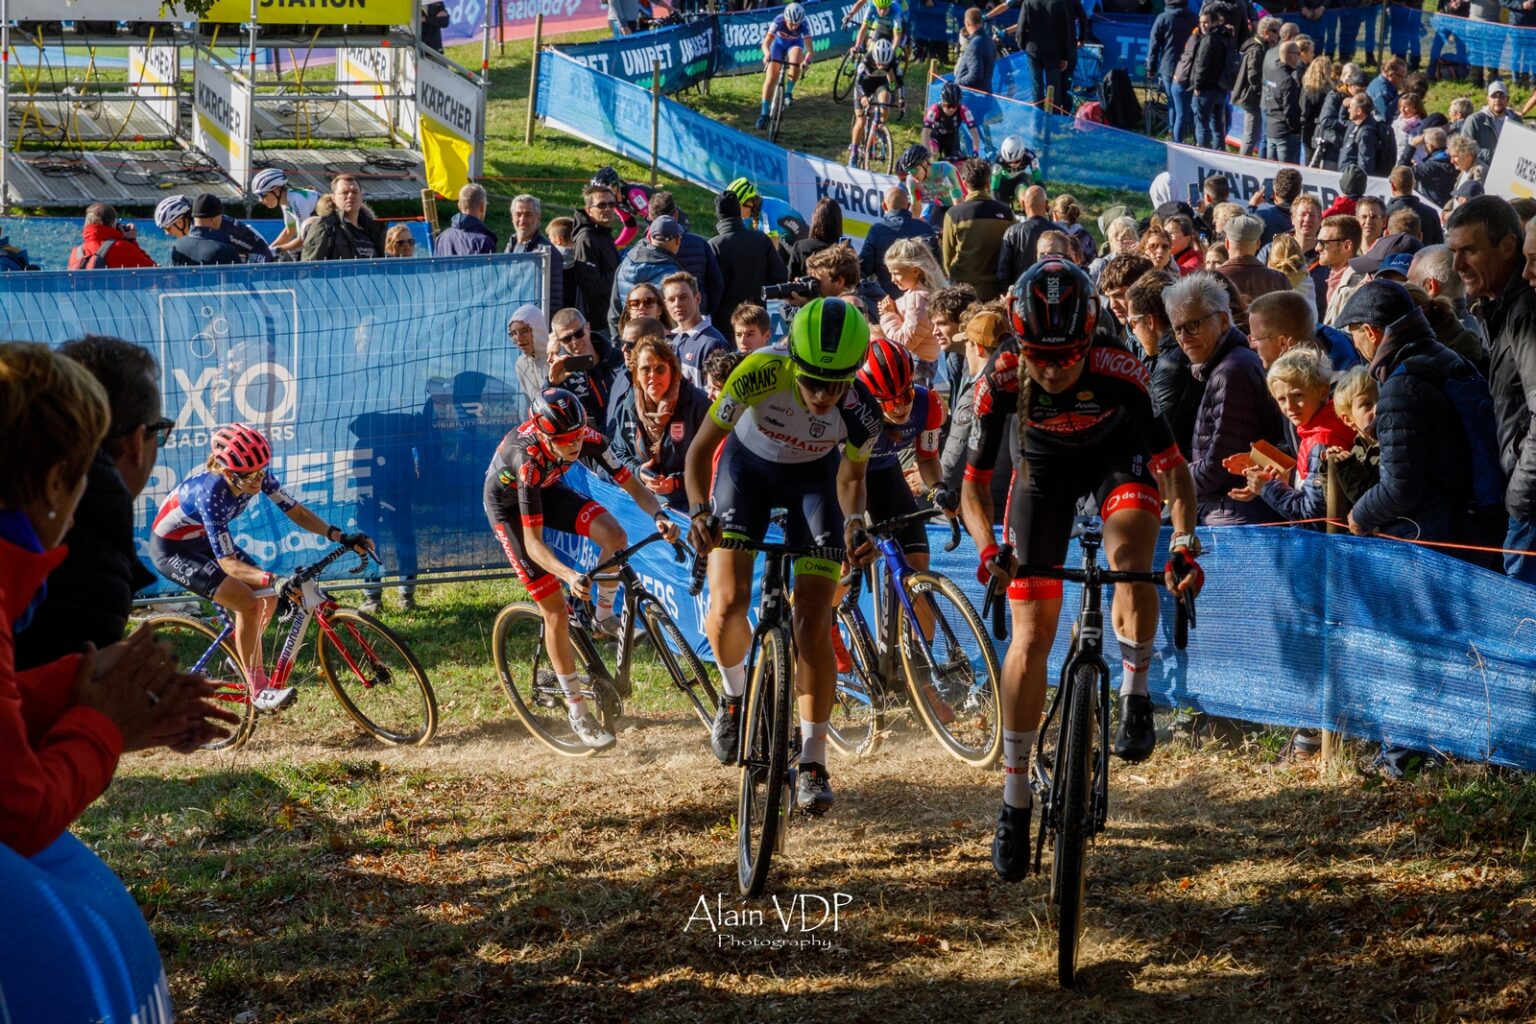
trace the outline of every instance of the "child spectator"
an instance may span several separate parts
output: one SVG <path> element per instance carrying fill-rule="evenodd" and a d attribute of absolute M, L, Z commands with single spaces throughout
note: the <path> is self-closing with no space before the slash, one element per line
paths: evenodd
<path fill-rule="evenodd" d="M 718 398 L 728 378 L 744 357 L 745 353 L 740 351 L 716 351 L 706 358 L 704 367 L 707 396 L 711 402 Z M 745 303 L 743 307 L 738 307 L 738 313 L 745 307 Z M 737 341 L 742 336 L 738 332 Z"/>
<path fill-rule="evenodd" d="M 1297 347 L 1282 354 L 1268 370 L 1267 385 L 1283 413 L 1296 429 L 1298 441 L 1295 487 L 1272 468 L 1254 467 L 1245 471 L 1249 488 L 1290 521 L 1320 519 L 1326 514 L 1326 475 L 1324 457 L 1328 448 L 1353 446 L 1356 434 L 1340 418 L 1328 399 L 1331 368 L 1325 356 L 1310 347 Z"/>
<path fill-rule="evenodd" d="M 1220 266 L 1227 262 L 1229 255 L 1228 250 L 1224 242 L 1218 242 L 1206 249 L 1204 256 L 1204 266 L 1207 271 L 1216 272 Z"/>
<path fill-rule="evenodd" d="M 948 281 L 928 245 L 916 237 L 896 240 L 887 251 L 885 261 L 894 282 L 903 294 L 896 301 L 886 297 L 879 302 L 880 324 L 886 338 L 902 345 L 912 352 L 915 362 L 914 382 L 925 387 L 931 384 L 937 371 L 940 341 L 934 332 L 929 310 L 933 292 L 948 286 Z"/>
<path fill-rule="evenodd" d="M 1061 193 L 1052 201 L 1050 206 L 1052 219 L 1060 225 L 1069 238 L 1074 239 L 1078 246 L 1078 255 L 1075 261 L 1081 264 L 1086 262 L 1085 255 L 1093 253 L 1095 246 L 1091 235 L 1087 228 L 1080 224 L 1081 210 L 1075 198 L 1071 194 Z M 1037 259 L 1042 251 L 1037 246 Z"/>
<path fill-rule="evenodd" d="M 766 309 L 759 305 L 748 302 L 742 302 L 731 315 L 731 322 L 738 351 L 744 354 L 753 352 L 768 345 L 771 341 L 772 331 L 771 319 Z"/>
<path fill-rule="evenodd" d="M 1376 407 L 1379 394 L 1377 381 L 1371 376 L 1367 367 L 1362 365 L 1347 371 L 1339 377 L 1333 395 L 1334 410 L 1345 425 L 1356 433 L 1356 439 L 1348 449 L 1338 446 L 1330 446 L 1325 453 L 1332 471 L 1337 474 L 1339 485 L 1347 507 L 1351 507 L 1367 491 L 1378 483 L 1380 454 L 1374 431 Z M 1341 516 L 1346 509 L 1339 509 Z"/>

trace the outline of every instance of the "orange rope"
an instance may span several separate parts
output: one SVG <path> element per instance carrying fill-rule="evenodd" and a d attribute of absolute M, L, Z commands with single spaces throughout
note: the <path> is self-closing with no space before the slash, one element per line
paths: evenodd
<path fill-rule="evenodd" d="M 1436 542 L 1398 537 L 1382 533 L 1373 533 L 1366 536 L 1394 541 L 1423 547 L 1497 554 L 1531 556 L 1536 558 L 1536 550 L 1512 549 L 1446 542 Z M 1348 526 L 1347 521 L 1324 518 L 1310 519 L 1248 525 L 1267 527 L 1281 527 L 1314 524 L 1327 524 L 1336 525 L 1346 530 Z M 1207 529 L 1221 529 L 1221 526 Z"/>

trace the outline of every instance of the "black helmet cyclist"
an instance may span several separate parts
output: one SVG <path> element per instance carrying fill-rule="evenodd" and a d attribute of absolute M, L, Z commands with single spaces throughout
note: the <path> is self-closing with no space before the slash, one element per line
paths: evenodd
<path fill-rule="evenodd" d="M 565 445 L 580 439 L 587 421 L 585 411 L 578 398 L 570 391 L 560 388 L 545 388 L 532 403 L 530 419 L 537 431 L 546 439 L 556 445 Z"/>
<path fill-rule="evenodd" d="M 1087 274 L 1078 266 L 1059 257 L 1051 257 L 1037 263 L 1021 275 L 1009 291 L 1007 301 L 1011 323 L 1026 360 L 1064 367 L 1070 366 L 1083 359 L 1093 338 L 1098 323 L 1100 304 L 1095 288 Z"/>
<path fill-rule="evenodd" d="M 940 97 L 941 104 L 948 106 L 961 106 L 963 96 L 961 88 L 957 83 L 950 81 L 944 84 L 941 90 Z"/>
<path fill-rule="evenodd" d="M 932 153 L 926 146 L 919 144 L 913 144 L 901 153 L 895 164 L 895 170 L 897 174 L 909 174 L 913 169 L 930 162 L 932 158 Z"/>
<path fill-rule="evenodd" d="M 593 176 L 590 183 L 593 186 L 602 187 L 614 190 L 616 194 L 622 183 L 622 180 L 616 170 L 610 166 L 603 166 Z"/>

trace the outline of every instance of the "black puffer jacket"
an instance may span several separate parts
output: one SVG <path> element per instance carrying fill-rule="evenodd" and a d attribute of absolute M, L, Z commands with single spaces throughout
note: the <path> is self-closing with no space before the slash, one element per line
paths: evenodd
<path fill-rule="evenodd" d="M 1180 84 L 1195 90 L 1229 91 L 1236 77 L 1239 51 L 1230 29 L 1222 26 L 1207 34 L 1198 30 L 1189 38 L 1176 75 Z"/>
<path fill-rule="evenodd" d="M 1329 92 L 1323 100 L 1317 119 L 1314 137 L 1312 143 L 1317 154 L 1317 163 L 1326 167 L 1336 167 L 1346 132 L 1350 125 L 1344 116 L 1344 102 L 1347 96 L 1335 88 Z"/>
<path fill-rule="evenodd" d="M 1239 65 L 1230 102 L 1249 113 L 1258 113 L 1261 104 L 1264 82 L 1264 70 L 1266 46 L 1261 38 L 1254 36 L 1243 43 L 1240 49 Z"/>
<path fill-rule="evenodd" d="M 1422 364 L 1440 377 L 1457 375 L 1465 361 L 1437 341 L 1421 310 L 1416 310 L 1387 327 L 1385 336 L 1372 361 L 1370 371 L 1380 384 L 1375 429 L 1380 448 L 1380 480 L 1356 502 L 1351 517 L 1363 529 L 1395 536 L 1442 541 L 1460 540 L 1471 489 L 1471 457 L 1458 414 L 1443 390 L 1417 374 L 1395 371 L 1406 364 Z"/>
<path fill-rule="evenodd" d="M 1525 282 L 1517 268 L 1497 299 L 1483 303 L 1483 314 L 1488 333 L 1490 354 L 1489 376 L 1498 424 L 1501 463 L 1509 482 L 1505 503 L 1512 518 L 1523 521 L 1536 521 L 1536 443 L 1530 439 L 1532 419 L 1536 412 L 1536 292 Z"/>
<path fill-rule="evenodd" d="M 583 208 L 573 211 L 574 226 L 571 238 L 576 259 L 586 261 L 595 268 L 605 303 L 612 292 L 615 274 L 622 259 L 615 245 L 611 227 L 599 225 Z M 600 316 L 604 306 L 599 306 L 595 312 Z"/>
<path fill-rule="evenodd" d="M 1191 445 L 1191 469 L 1195 479 L 1200 523 L 1207 525 L 1241 525 L 1277 521 L 1280 515 L 1260 499 L 1241 501 L 1229 498 L 1229 492 L 1246 484 L 1243 477 L 1230 473 L 1221 463 L 1231 455 L 1248 452 L 1254 441 L 1262 439 L 1281 446 L 1288 440 L 1287 424 L 1267 388 L 1262 363 L 1241 331 L 1230 327 L 1206 362 L 1191 370 L 1205 386 L 1196 417 Z"/>
<path fill-rule="evenodd" d="M 1181 452 L 1189 459 L 1196 420 L 1206 385 L 1193 376 L 1188 358 L 1178 344 L 1171 330 L 1164 333 L 1159 341 L 1159 351 L 1151 371 L 1150 391 L 1155 411 L 1165 417 Z"/>

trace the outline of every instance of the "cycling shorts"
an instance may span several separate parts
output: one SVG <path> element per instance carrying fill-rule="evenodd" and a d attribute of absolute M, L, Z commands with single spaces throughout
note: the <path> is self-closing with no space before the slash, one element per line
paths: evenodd
<path fill-rule="evenodd" d="M 215 555 L 206 535 L 186 540 L 168 540 L 154 534 L 150 540 L 150 556 L 155 567 L 162 575 L 197 595 L 211 600 L 228 576 Z M 233 556 L 248 565 L 259 567 L 255 560 L 240 548 L 233 548 Z"/>
<path fill-rule="evenodd" d="M 873 76 L 860 76 L 858 80 L 860 95 L 868 99 L 875 99 L 882 88 L 892 92 L 892 101 L 894 101 L 894 92 L 901 87 L 902 77 L 898 74 L 896 78 L 896 85 L 892 86 L 889 78 L 884 74 Z"/>
<path fill-rule="evenodd" d="M 875 523 L 917 511 L 918 504 L 909 487 L 902 467 L 897 465 L 879 469 L 870 468 L 866 478 L 868 521 Z M 906 554 L 926 554 L 930 551 L 926 527 L 923 523 L 910 523 L 895 536 Z"/>
<path fill-rule="evenodd" d="M 761 542 L 766 535 L 772 509 L 785 508 L 789 513 L 784 532 L 785 545 L 820 548 L 816 556 L 796 559 L 795 573 L 839 579 L 843 552 L 844 517 L 837 499 L 836 478 L 841 455 L 836 449 L 816 461 L 791 465 L 774 462 L 750 451 L 733 433 L 725 440 L 716 463 L 712 492 L 713 506 L 724 531 L 724 547 L 732 547 L 732 541 Z"/>
<path fill-rule="evenodd" d="M 487 506 L 487 516 L 510 563 L 535 602 L 559 591 L 560 580 L 527 555 L 523 523 L 515 508 L 507 513 Z M 590 536 L 591 523 L 606 511 L 605 507 L 562 483 L 543 488 L 542 497 L 543 528 L 574 534 L 583 537 Z"/>
<path fill-rule="evenodd" d="M 795 49 L 805 50 L 804 40 L 787 40 L 777 36 L 771 44 L 768 57 L 768 61 L 781 64 L 787 63 L 791 51 Z M 802 60 L 804 60 L 804 54 L 802 54 Z"/>
<path fill-rule="evenodd" d="M 1122 424 L 1099 442 L 1086 446 L 1043 453 L 1030 452 L 1026 458 L 1027 467 L 1015 472 L 1006 519 L 1005 537 L 1018 553 L 1020 565 L 1059 566 L 1064 564 L 1080 499 L 1091 495 L 1102 519 L 1130 508 L 1160 517 L 1162 502 L 1142 444 L 1128 424 Z M 1009 586 L 1009 598 L 1019 600 L 1060 599 L 1063 593 L 1062 581 L 1027 576 L 1021 570 Z"/>
<path fill-rule="evenodd" d="M 931 132 L 930 136 L 933 143 L 935 155 L 940 159 L 953 162 L 963 159 L 960 143 L 960 134 L 958 130 L 952 133 Z"/>

